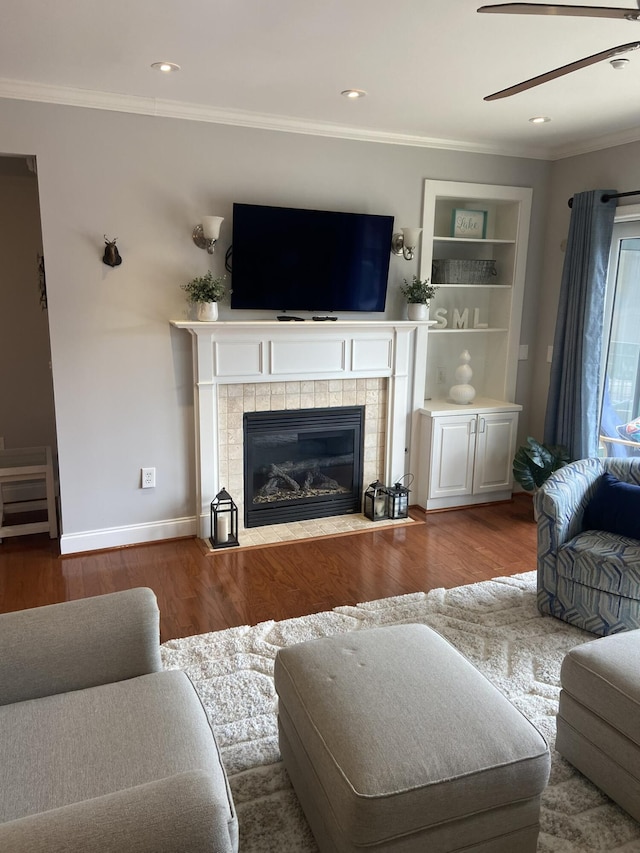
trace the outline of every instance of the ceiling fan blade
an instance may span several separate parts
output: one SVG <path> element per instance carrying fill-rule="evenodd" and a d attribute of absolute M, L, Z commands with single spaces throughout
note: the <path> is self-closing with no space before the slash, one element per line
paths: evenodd
<path fill-rule="evenodd" d="M 606 59 L 610 59 L 621 54 L 640 48 L 640 41 L 637 41 L 609 49 L 560 67 L 485 97 L 484 101 L 491 101 L 511 96 L 570 73 Z"/>
<path fill-rule="evenodd" d="M 624 19 L 632 21 L 640 21 L 640 14 L 638 10 L 621 8 L 543 4 L 517 3 L 502 4 L 482 6 L 476 10 L 480 13 L 521 14 L 560 16 Z"/>

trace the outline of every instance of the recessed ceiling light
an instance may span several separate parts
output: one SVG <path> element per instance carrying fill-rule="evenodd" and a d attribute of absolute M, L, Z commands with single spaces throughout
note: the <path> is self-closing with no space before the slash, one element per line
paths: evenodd
<path fill-rule="evenodd" d="M 534 124 L 538 124 L 547 123 L 551 121 L 551 118 L 546 116 L 537 116 L 529 119 L 529 122 Z"/>
<path fill-rule="evenodd" d="M 355 89 L 346 89 L 340 93 L 345 97 L 353 100 L 365 97 L 367 93 L 363 90 Z"/>
<path fill-rule="evenodd" d="M 180 70 L 180 66 L 178 64 L 167 62 L 155 62 L 150 65 L 154 69 L 165 73 L 176 72 Z"/>

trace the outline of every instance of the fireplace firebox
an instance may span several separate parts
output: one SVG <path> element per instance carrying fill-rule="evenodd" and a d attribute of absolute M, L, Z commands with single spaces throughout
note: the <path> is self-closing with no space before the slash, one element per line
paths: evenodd
<path fill-rule="evenodd" d="M 364 406 L 344 407 L 244 413 L 244 488 L 245 524 L 246 528 L 352 513 L 361 512 L 362 482 Z"/>

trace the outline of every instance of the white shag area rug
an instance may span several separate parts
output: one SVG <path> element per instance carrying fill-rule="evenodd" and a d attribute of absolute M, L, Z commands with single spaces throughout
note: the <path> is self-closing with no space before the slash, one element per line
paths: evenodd
<path fill-rule="evenodd" d="M 543 732 L 553 752 L 550 782 L 542 797 L 540 853 L 640 853 L 640 825 L 619 808 L 554 751 L 555 719 L 558 704 L 560 664 L 569 649 L 594 637 L 553 618 L 540 616 L 535 603 L 535 572 L 531 572 L 447 590 L 443 589 L 389 598 L 279 622 L 272 621 L 166 642 L 161 649 L 166 669 L 183 669 L 190 675 L 210 716 L 230 782 L 239 820 L 241 853 L 317 853 L 317 848 L 279 758 L 276 717 L 276 698 L 272 678 L 274 658 L 279 648 L 308 639 L 383 625 L 414 622 L 428 624 L 443 635 L 501 690 Z"/>

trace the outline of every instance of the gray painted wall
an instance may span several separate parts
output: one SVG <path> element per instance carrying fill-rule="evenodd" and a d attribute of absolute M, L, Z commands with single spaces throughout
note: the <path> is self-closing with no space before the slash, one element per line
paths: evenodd
<path fill-rule="evenodd" d="M 538 299 L 540 306 L 536 336 L 538 357 L 536 359 L 530 398 L 531 408 L 529 419 L 531 434 L 542 439 L 550 366 L 546 361 L 547 347 L 553 344 L 557 308 L 564 256 L 562 245 L 568 234 L 570 211 L 567 201 L 575 193 L 599 188 L 627 192 L 640 188 L 640 142 L 625 145 L 560 160 L 552 164 L 545 242 L 545 251 L 542 277 L 539 283 Z M 618 200 L 620 206 L 640 203 L 640 196 Z"/>
<path fill-rule="evenodd" d="M 70 534 L 193 516 L 193 406 L 190 337 L 170 327 L 168 320 L 186 318 L 187 310 L 180 284 L 205 271 L 210 258 L 191 243 L 191 229 L 206 213 L 226 216 L 212 269 L 222 274 L 224 251 L 230 242 L 232 202 L 239 201 L 393 214 L 399 226 L 420 223 L 424 178 L 533 187 L 533 214 L 521 342 L 531 345 L 529 361 L 520 363 L 517 399 L 525 405 L 522 433 L 528 432 L 529 398 L 538 355 L 534 350 L 546 221 L 549 211 L 550 164 L 541 161 L 343 140 L 27 102 L 0 100 L 0 152 L 37 155 L 44 250 L 46 260 L 64 534 Z M 417 263 L 393 257 L 386 316 L 404 317 L 396 285 L 417 271 Z M 124 264 L 114 270 L 101 263 L 105 235 L 117 238 Z M 157 467 L 157 489 L 139 489 L 139 468 Z"/>

